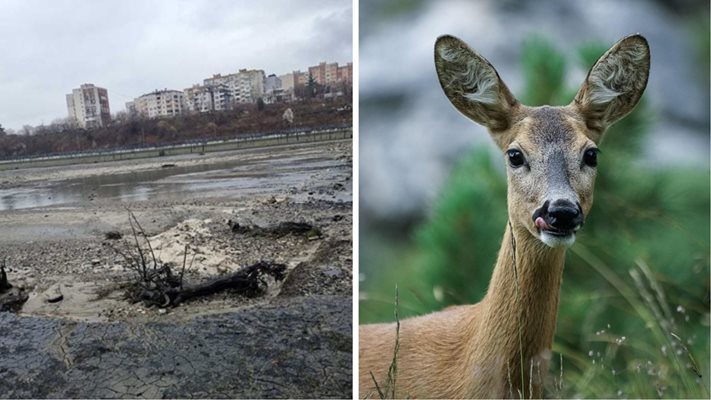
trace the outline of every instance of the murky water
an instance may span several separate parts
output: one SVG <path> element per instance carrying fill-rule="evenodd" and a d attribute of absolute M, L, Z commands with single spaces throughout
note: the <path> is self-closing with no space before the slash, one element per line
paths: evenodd
<path fill-rule="evenodd" d="M 299 188 L 305 180 L 318 179 L 322 171 L 334 168 L 342 168 L 342 161 L 321 157 L 306 158 L 296 156 L 276 159 L 265 159 L 246 161 L 235 161 L 206 165 L 180 166 L 179 162 L 175 165 L 147 171 L 100 176 L 81 179 L 52 182 L 44 182 L 25 187 L 0 189 L 0 211 L 44 207 L 79 207 L 88 202 L 106 199 L 121 201 L 168 200 L 189 196 L 193 198 L 226 197 L 238 197 L 255 193 L 274 191 L 284 192 L 292 187 Z"/>

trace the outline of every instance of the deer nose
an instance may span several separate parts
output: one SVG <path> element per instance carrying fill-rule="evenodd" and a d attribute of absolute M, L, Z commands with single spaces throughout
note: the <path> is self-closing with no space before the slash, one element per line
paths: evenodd
<path fill-rule="evenodd" d="M 583 214 L 579 205 L 571 203 L 570 201 L 564 200 L 559 200 L 552 203 L 548 209 L 547 215 L 548 213 L 547 223 L 556 229 L 563 231 L 569 231 L 578 228 L 583 222 Z"/>
<path fill-rule="evenodd" d="M 549 230 L 551 229 L 559 231 L 568 232 L 576 229 L 584 223 L 584 216 L 579 204 L 574 204 L 567 200 L 558 200 L 553 202 L 546 201 L 543 206 L 535 211 L 532 218 L 537 227 L 542 230 Z"/>

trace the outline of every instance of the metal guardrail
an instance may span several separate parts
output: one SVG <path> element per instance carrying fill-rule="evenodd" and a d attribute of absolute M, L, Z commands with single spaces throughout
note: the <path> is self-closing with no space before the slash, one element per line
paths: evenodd
<path fill-rule="evenodd" d="M 204 137 L 180 141 L 163 143 L 159 145 L 143 145 L 139 144 L 135 145 L 114 147 L 105 149 L 96 149 L 72 152 L 48 153 L 15 157 L 0 157 L 0 163 L 7 162 L 15 162 L 29 160 L 48 159 L 60 157 L 90 155 L 99 155 L 122 152 L 128 152 L 169 148 L 199 143 L 199 144 L 221 142 L 246 141 L 275 136 L 283 136 L 304 134 L 308 133 L 344 129 L 352 129 L 352 125 L 346 124 L 332 125 L 315 128 L 295 128 L 255 133 L 245 133 L 224 137 Z"/>

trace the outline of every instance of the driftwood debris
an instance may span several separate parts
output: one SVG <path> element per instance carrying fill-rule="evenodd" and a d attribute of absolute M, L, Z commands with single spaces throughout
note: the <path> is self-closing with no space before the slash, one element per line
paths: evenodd
<path fill-rule="evenodd" d="M 205 296 L 225 290 L 232 289 L 242 295 L 252 297 L 264 293 L 268 286 L 267 276 L 276 281 L 284 280 L 286 270 L 286 266 L 282 264 L 264 261 L 245 267 L 231 274 L 215 278 L 207 282 L 189 286 L 184 285 L 184 275 L 186 270 L 189 245 L 185 245 L 182 268 L 178 274 L 173 271 L 171 264 L 163 263 L 156 257 L 150 242 L 144 230 L 133 213 L 129 210 L 129 223 L 132 231 L 133 243 L 123 242 L 127 248 L 123 250 L 116 246 L 110 246 L 127 262 L 128 268 L 134 270 L 138 274 L 138 279 L 127 287 L 126 297 L 135 302 L 142 302 L 147 306 L 157 306 L 163 308 L 176 306 L 182 302 L 195 297 Z M 304 230 L 306 227 L 292 227 L 289 229 Z M 143 238 L 142 244 L 139 236 Z M 309 229 L 313 228 L 307 224 Z"/>
<path fill-rule="evenodd" d="M 179 278 L 170 271 L 170 267 L 166 265 L 160 268 L 161 274 L 151 277 L 149 282 L 142 282 L 139 286 L 129 290 L 129 297 L 135 301 L 141 301 L 147 305 L 153 305 L 161 307 L 174 307 L 187 300 L 197 297 L 205 296 L 229 289 L 235 290 L 241 295 L 252 297 L 263 294 L 267 287 L 266 277 L 270 276 L 276 281 L 281 281 L 285 276 L 286 266 L 282 264 L 262 261 L 241 269 L 233 273 L 222 276 L 203 283 L 183 287 Z"/>
<path fill-rule="evenodd" d="M 240 294 L 249 297 L 254 297 L 263 294 L 267 287 L 266 276 L 271 276 L 275 281 L 279 281 L 283 280 L 285 276 L 286 266 L 283 264 L 261 261 L 227 275 L 212 280 L 204 283 L 179 289 L 175 288 L 167 292 L 171 300 L 171 304 L 176 305 L 185 300 L 196 297 L 209 295 L 221 291 L 228 289 L 234 289 Z"/>
<path fill-rule="evenodd" d="M 123 237 L 121 233 L 117 231 L 109 231 L 105 233 L 105 239 L 108 240 L 119 240 Z"/>
<path fill-rule="evenodd" d="M 254 225 L 245 224 L 230 220 L 228 223 L 233 233 L 248 234 L 256 236 L 267 236 L 282 237 L 290 234 L 300 236 L 304 236 L 310 239 L 322 237 L 320 229 L 308 223 L 302 222 L 294 222 L 288 221 L 265 227 Z"/>

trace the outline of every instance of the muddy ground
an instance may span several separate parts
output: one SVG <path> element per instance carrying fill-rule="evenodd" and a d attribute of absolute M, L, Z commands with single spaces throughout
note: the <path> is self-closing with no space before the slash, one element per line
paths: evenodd
<path fill-rule="evenodd" d="M 351 397 L 352 251 L 352 162 L 350 142 L 325 143 L 234 152 L 203 156 L 187 156 L 84 166 L 0 172 L 0 194 L 5 210 L 0 212 L 0 256 L 6 260 L 9 282 L 24 289 L 30 298 L 17 314 L 0 312 L 0 397 Z M 149 307 L 125 299 L 125 287 L 139 276 L 131 264 L 118 253 L 135 247 L 127 210 L 134 212 L 161 263 L 172 263 L 178 270 L 186 258 L 185 285 L 207 281 L 263 260 L 286 264 L 288 273 L 282 282 L 268 281 L 265 294 L 250 298 L 229 290 L 184 303 L 174 308 Z M 261 235 L 232 229 L 235 225 L 269 227 L 283 222 L 309 223 L 316 229 L 304 234 Z"/>

